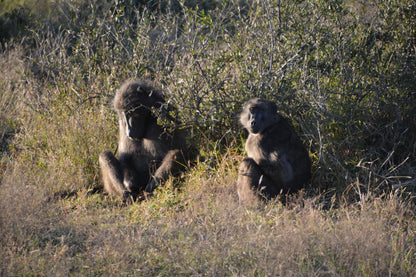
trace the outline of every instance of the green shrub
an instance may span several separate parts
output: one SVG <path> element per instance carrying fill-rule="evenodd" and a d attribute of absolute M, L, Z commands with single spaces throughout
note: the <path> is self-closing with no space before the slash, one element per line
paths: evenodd
<path fill-rule="evenodd" d="M 345 193 L 358 186 L 362 192 L 368 189 L 378 193 L 407 184 L 405 179 L 397 176 L 412 176 L 414 169 L 406 161 L 415 158 L 414 75 L 415 57 L 411 25 L 415 20 L 413 13 L 414 5 L 405 1 L 386 1 L 382 6 L 369 2 L 338 1 L 262 2 L 242 5 L 232 2 L 213 5 L 213 10 L 190 8 L 182 2 L 180 11 L 171 12 L 151 11 L 143 8 L 140 3 L 120 2 L 57 2 L 78 21 L 68 21 L 60 27 L 33 29 L 27 40 L 30 46 L 25 57 L 26 94 L 23 102 L 41 116 L 39 120 L 50 119 L 51 124 L 64 124 L 71 134 L 63 137 L 69 140 L 52 147 L 52 153 L 66 153 L 74 164 L 88 171 L 86 180 L 97 185 L 97 166 L 91 166 L 101 147 L 76 151 L 69 149 L 88 138 L 99 138 L 91 131 L 99 128 L 111 135 L 108 139 L 115 140 L 115 118 L 109 107 L 109 102 L 114 92 L 125 79 L 147 76 L 155 80 L 165 91 L 170 102 L 177 107 L 184 126 L 189 129 L 191 142 L 209 159 L 215 164 L 215 151 L 226 152 L 228 147 L 233 146 L 241 150 L 244 134 L 236 119 L 242 103 L 252 97 L 258 96 L 276 101 L 281 111 L 290 117 L 307 145 L 314 162 L 314 175 L 311 188 L 318 190 L 334 189 L 338 192 Z M 49 133 L 55 126 L 45 129 L 34 129 L 41 137 L 57 137 Z M 93 121 L 96 127 L 80 132 L 76 126 L 90 126 Z M 96 124 L 109 115 L 112 122 L 108 125 Z M 65 18 L 59 12 L 54 18 Z M 27 116 L 31 119 L 33 113 L 28 111 Z M 29 129 L 30 136 L 38 140 Z M 83 158 L 89 152 L 87 160 Z"/>

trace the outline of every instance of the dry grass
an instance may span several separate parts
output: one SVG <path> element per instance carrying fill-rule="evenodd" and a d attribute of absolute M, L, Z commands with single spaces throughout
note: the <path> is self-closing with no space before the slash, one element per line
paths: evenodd
<path fill-rule="evenodd" d="M 344 204 L 337 208 L 323 209 L 316 199 L 299 197 L 286 206 L 273 202 L 251 210 L 240 206 L 231 188 L 236 174 L 233 169 L 213 171 L 201 164 L 185 178 L 183 186 L 175 188 L 171 182 L 153 198 L 124 208 L 118 200 L 97 194 L 91 195 L 82 192 L 64 199 L 44 199 L 34 191 L 27 190 L 14 197 L 1 198 L 2 209 L 2 269 L 4 274 L 79 275 L 140 275 L 144 276 L 163 275 L 176 275 L 299 276 L 303 275 L 312 276 L 410 276 L 416 273 L 415 262 L 416 223 L 411 202 L 404 202 L 396 194 L 355 204 Z M 2 186 L 2 192 L 16 192 L 20 184 L 11 184 L 7 177 Z"/>

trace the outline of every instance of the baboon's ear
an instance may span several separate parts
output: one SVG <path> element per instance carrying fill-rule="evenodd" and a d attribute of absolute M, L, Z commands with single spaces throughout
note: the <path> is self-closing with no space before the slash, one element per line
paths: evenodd
<path fill-rule="evenodd" d="M 273 102 L 269 102 L 268 104 L 268 108 L 270 112 L 274 114 L 275 113 L 277 113 L 277 105 Z"/>

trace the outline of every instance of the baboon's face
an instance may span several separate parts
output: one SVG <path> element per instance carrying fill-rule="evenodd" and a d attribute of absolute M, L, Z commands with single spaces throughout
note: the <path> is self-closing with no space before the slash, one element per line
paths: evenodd
<path fill-rule="evenodd" d="M 276 105 L 272 102 L 261 100 L 256 98 L 249 101 L 244 105 L 243 110 L 240 116 L 240 120 L 242 124 L 250 133 L 255 134 L 261 133 L 268 127 L 273 123 L 277 121 Z"/>
<path fill-rule="evenodd" d="M 121 125 L 120 131 L 125 134 L 126 137 L 133 140 L 139 140 L 143 138 L 153 130 L 148 130 L 152 124 L 157 121 L 157 114 L 154 114 L 154 110 L 160 112 L 165 108 L 161 108 L 165 103 L 163 95 L 148 84 L 141 84 L 137 82 L 127 82 L 118 90 L 113 100 L 114 108 L 118 113 Z"/>
<path fill-rule="evenodd" d="M 125 131 L 126 136 L 130 139 L 135 140 L 142 139 L 148 126 L 148 124 L 151 119 L 151 112 L 145 107 L 139 107 L 141 108 L 131 109 L 127 111 L 122 111 L 120 115 Z"/>

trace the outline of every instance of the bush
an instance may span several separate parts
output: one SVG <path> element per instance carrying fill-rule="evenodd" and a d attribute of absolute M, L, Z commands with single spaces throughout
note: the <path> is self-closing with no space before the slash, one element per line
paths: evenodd
<path fill-rule="evenodd" d="M 33 36 L 35 48 L 29 56 L 29 70 L 48 85 L 54 85 L 51 93 L 35 94 L 36 102 L 46 98 L 51 103 L 33 103 L 53 110 L 64 98 L 69 112 L 86 100 L 92 108 L 108 103 L 108 98 L 124 79 L 149 76 L 161 84 L 171 102 L 177 106 L 185 126 L 190 127 L 193 142 L 207 151 L 213 147 L 221 149 L 241 143 L 242 132 L 236 121 L 236 116 L 243 102 L 251 97 L 258 96 L 277 101 L 281 110 L 292 118 L 310 149 L 315 165 L 313 186 L 323 189 L 335 188 L 342 193 L 359 184 L 369 185 L 373 189 L 382 191 L 401 185 L 405 180 L 395 177 L 413 173 L 405 166 L 395 167 L 407 159 L 412 160 L 415 154 L 414 142 L 415 121 L 414 72 L 415 58 L 411 26 L 415 19 L 411 11 L 416 7 L 406 2 L 387 2 L 383 5 L 357 2 L 276 2 L 240 6 L 234 2 L 218 5 L 211 11 L 187 8 L 183 3 L 181 13 L 153 13 L 122 1 L 112 5 L 93 2 L 90 16 L 75 16 L 86 21 L 74 31 L 63 29 L 58 32 L 35 32 Z M 72 13 L 86 13 L 73 7 Z"/>

